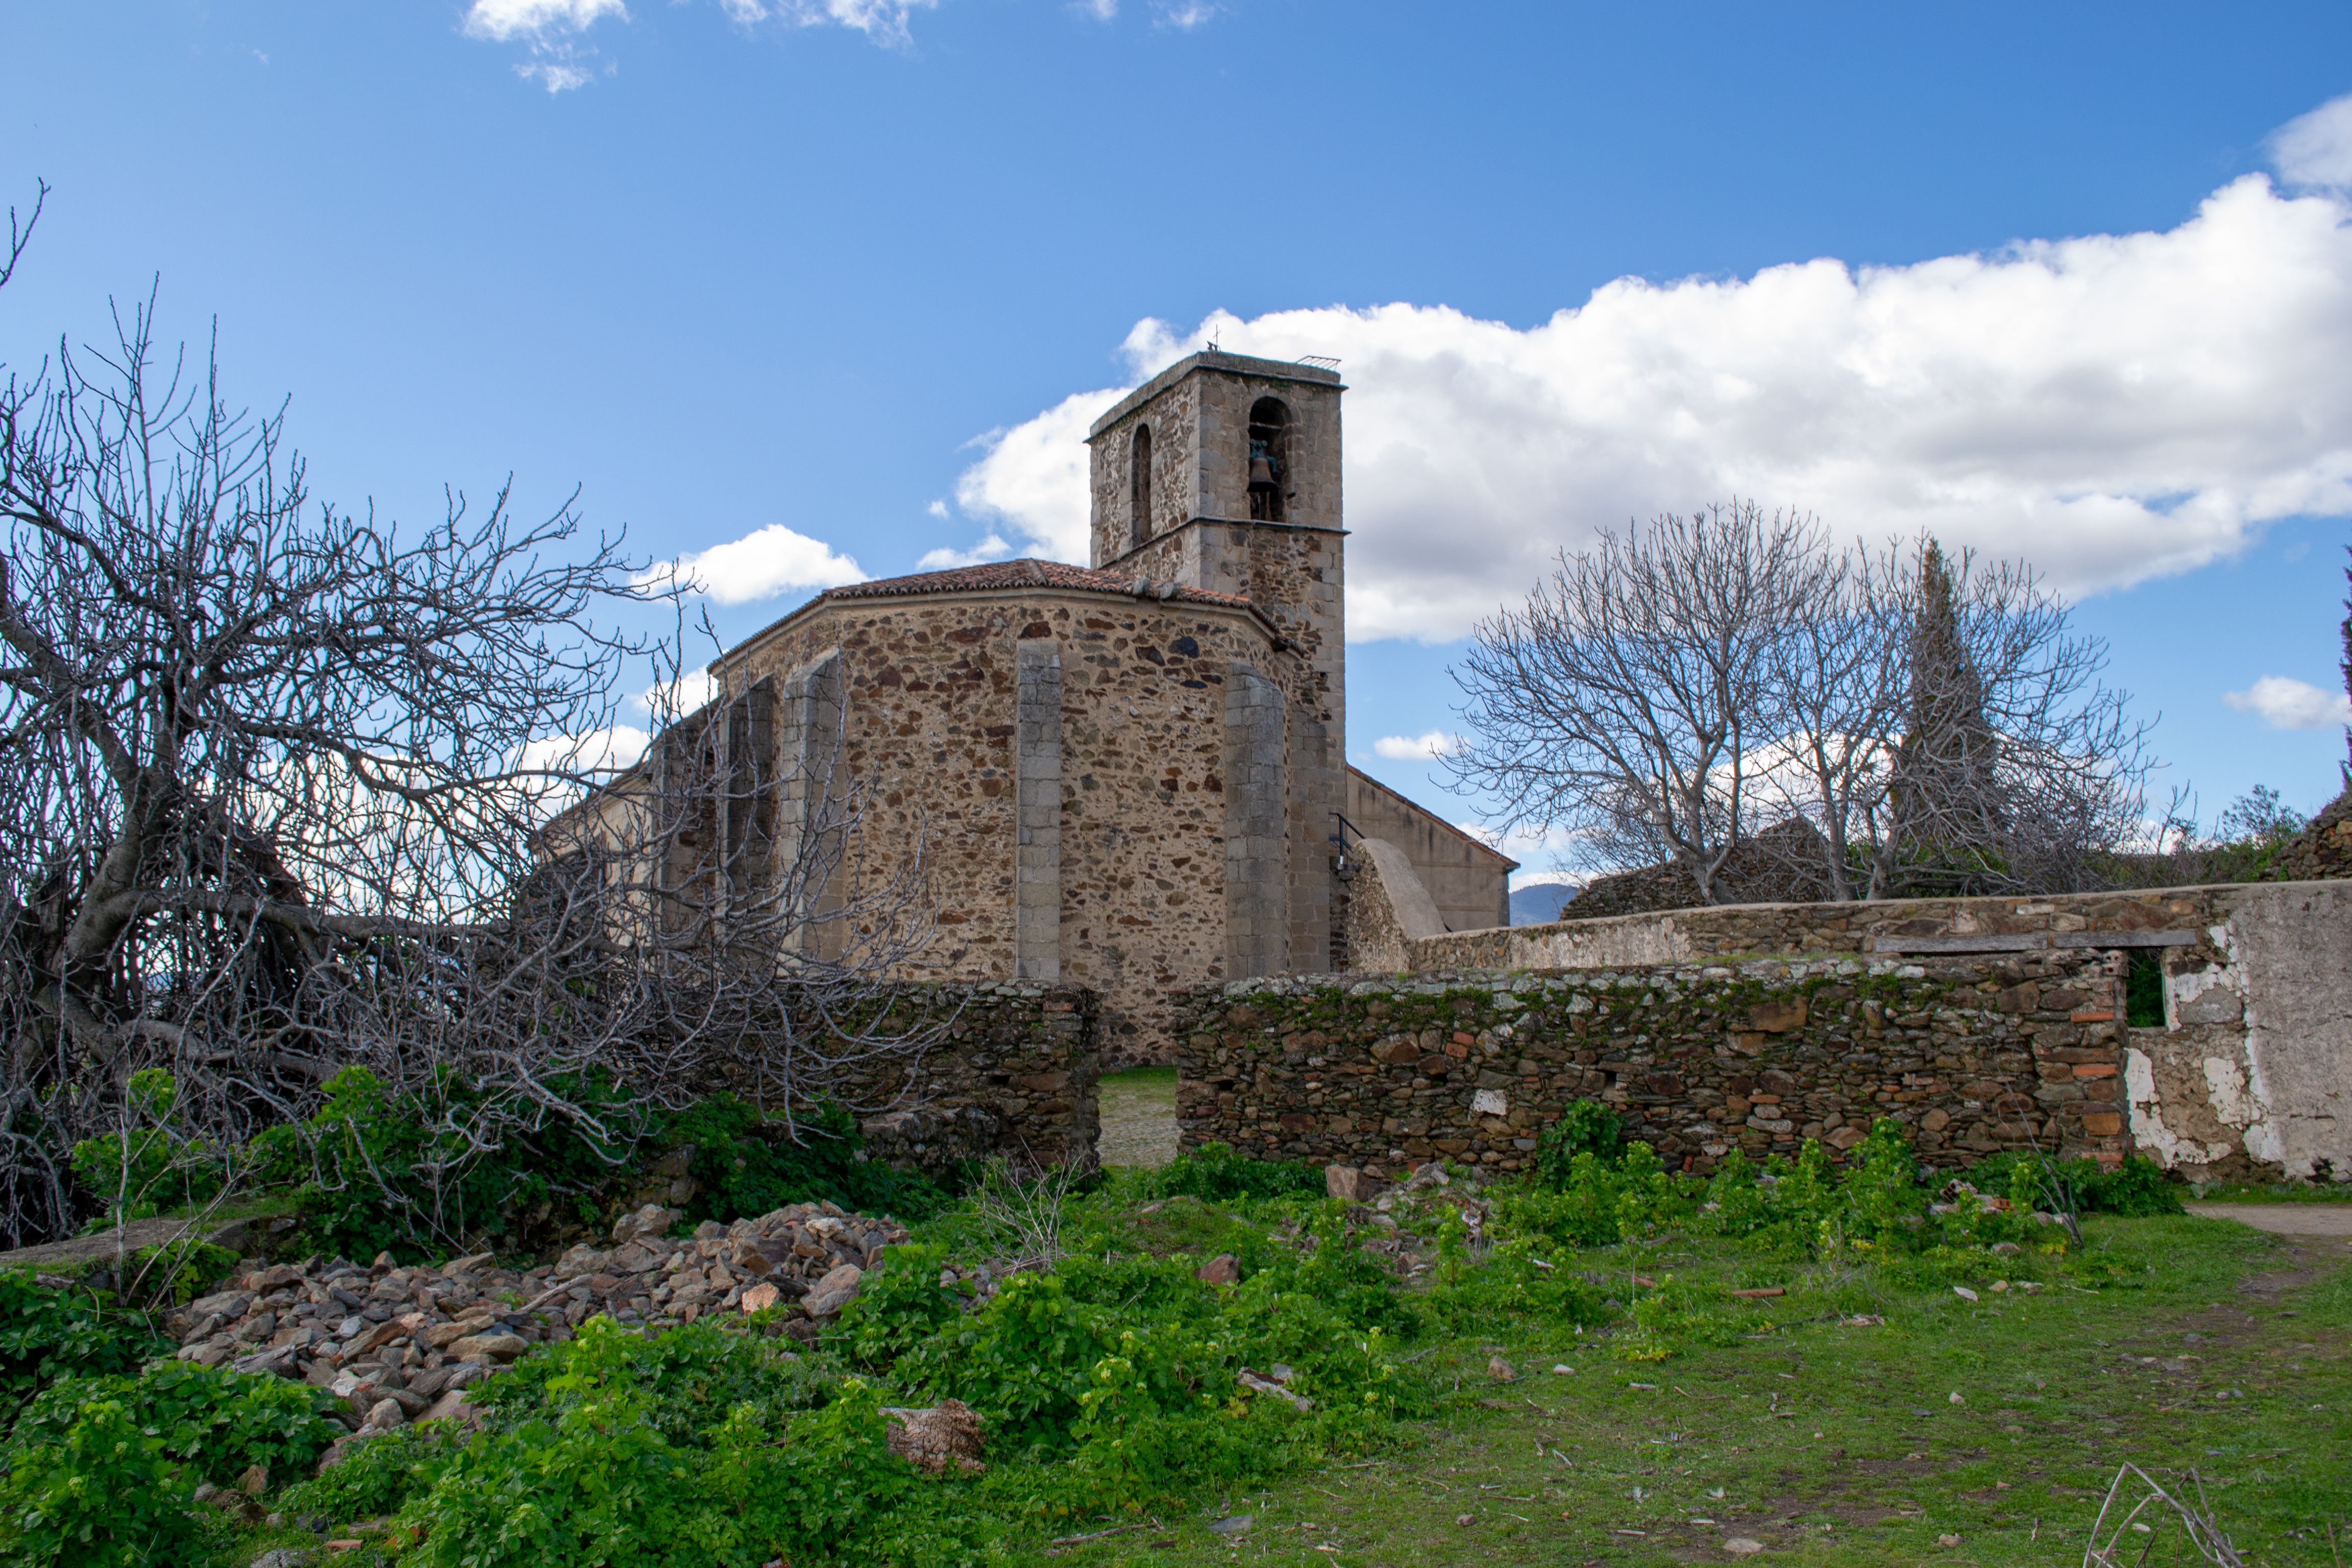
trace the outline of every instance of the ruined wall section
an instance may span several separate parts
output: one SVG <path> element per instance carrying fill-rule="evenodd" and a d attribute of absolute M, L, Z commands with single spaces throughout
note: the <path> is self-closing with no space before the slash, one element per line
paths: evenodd
<path fill-rule="evenodd" d="M 2022 957 L 1865 963 L 1849 958 L 1646 967 L 1587 973 L 1440 973 L 1404 977 L 1304 976 L 1200 988 L 1187 1005 L 1177 1109 L 1185 1146 L 1218 1140 L 1249 1154 L 1368 1167 L 1381 1175 L 1437 1157 L 1517 1171 L 1532 1161 L 1541 1130 L 1580 1099 L 1608 1103 L 1672 1165 L 1706 1174 L 1735 1146 L 1753 1159 L 1796 1152 L 1811 1138 L 1841 1153 L 1861 1142 L 1875 1118 L 1896 1120 L 1925 1159 L 1964 1166 L 2001 1150 L 2040 1147 L 2117 1161 L 2128 1146 L 2119 1086 L 2124 1036 L 2116 1020 L 2123 960 L 2112 953 L 2070 951 Z"/>
<path fill-rule="evenodd" d="M 2244 884 L 2052 896 L 1724 906 L 1423 937 L 1401 927 L 1391 891 L 1367 894 L 1383 869 L 1369 862 L 1350 886 L 1349 963 L 1358 971 L 1389 973 L 1478 968 L 1592 970 L 1734 961 L 1758 955 L 1850 954 L 1864 960 L 2112 951 L 2157 973 L 2164 1022 L 2126 1027 L 2125 1099 L 2134 1146 L 2161 1163 L 2197 1174 L 2352 1181 L 2352 882 L 2337 880 Z"/>
<path fill-rule="evenodd" d="M 1103 1055 L 1098 998 L 1082 987 L 1026 983 L 900 987 L 884 999 L 894 1023 L 919 1023 L 938 1031 L 933 1045 L 917 1054 L 872 1056 L 828 1085 L 841 1102 L 859 1108 L 868 1155 L 900 1166 L 941 1173 L 960 1160 L 999 1155 L 1023 1163 L 1095 1164 L 1099 1124 L 1097 1092 Z"/>

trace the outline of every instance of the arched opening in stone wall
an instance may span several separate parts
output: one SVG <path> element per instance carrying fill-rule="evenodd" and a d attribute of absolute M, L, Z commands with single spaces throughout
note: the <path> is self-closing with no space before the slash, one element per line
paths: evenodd
<path fill-rule="evenodd" d="M 1151 517 L 1152 438 L 1149 425 L 1138 425 L 1130 442 L 1130 549 L 1139 547 L 1150 540 L 1153 532 Z"/>
<path fill-rule="evenodd" d="M 1291 423 L 1288 409 L 1279 399 L 1263 396 L 1252 405 L 1248 428 L 1248 511 L 1251 521 L 1277 521 L 1283 520 L 1289 476 L 1288 436 Z"/>

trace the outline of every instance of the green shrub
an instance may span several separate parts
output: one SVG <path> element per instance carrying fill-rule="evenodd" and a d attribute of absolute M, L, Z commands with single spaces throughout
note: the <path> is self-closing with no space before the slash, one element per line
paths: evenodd
<path fill-rule="evenodd" d="M 1558 1246 L 1591 1247 L 1645 1238 L 1683 1220 L 1696 1206 L 1685 1182 L 1664 1170 L 1654 1148 L 1639 1141 L 1629 1142 L 1616 1161 L 1609 1163 L 1587 1148 L 1572 1154 L 1559 1178 L 1521 1187 L 1501 1198 L 1497 1211 L 1508 1228 L 1541 1237 Z"/>
<path fill-rule="evenodd" d="M 346 1448 L 338 1465 L 286 1489 L 278 1505 L 291 1516 L 322 1512 L 337 1523 L 394 1513 L 415 1496 L 429 1491 L 460 1444 L 439 1430 L 437 1422 L 429 1426 L 403 1426 Z"/>
<path fill-rule="evenodd" d="M 1209 1201 L 1263 1200 L 1304 1195 L 1321 1196 L 1327 1184 L 1319 1168 L 1305 1162 L 1256 1160 L 1235 1152 L 1230 1146 L 1212 1141 L 1191 1153 L 1181 1154 L 1149 1176 L 1144 1191 L 1156 1199 L 1183 1194 Z"/>
<path fill-rule="evenodd" d="M 227 1368 L 204 1368 L 190 1363 L 164 1360 L 139 1374 L 90 1377 L 59 1382 L 35 1397 L 18 1415 L 7 1443 L 12 1457 L 68 1441 L 71 1430 L 96 1407 L 128 1410 L 144 1433 L 157 1440 L 163 1458 L 187 1467 L 195 1479 L 228 1485 L 249 1465 L 260 1464 L 279 1479 L 307 1469 L 343 1429 L 325 1418 L 337 1401 L 323 1389 L 267 1374 L 243 1374 Z"/>
<path fill-rule="evenodd" d="M 1564 1188 L 1573 1175 L 1575 1157 L 1587 1153 L 1604 1164 L 1615 1165 L 1622 1157 L 1626 1142 L 1622 1123 L 1617 1114 L 1606 1105 L 1588 1100 L 1573 1102 L 1562 1116 L 1544 1128 L 1538 1137 L 1536 1162 L 1538 1179 L 1556 1188 Z"/>
<path fill-rule="evenodd" d="M 100 1400 L 86 1405 L 57 1440 L 34 1447 L 16 1458 L 0 1491 L 0 1560 L 26 1568 L 137 1568 L 191 1561 L 198 1526 L 188 1511 L 194 1483 L 164 1452 L 164 1439 L 147 1431 L 121 1400 Z"/>
<path fill-rule="evenodd" d="M 585 1405 L 625 1394 L 638 1403 L 667 1442 L 686 1447 L 708 1446 L 709 1433 L 736 1407 L 748 1405 L 772 1414 L 823 1405 L 840 1379 L 787 1353 L 779 1344 L 707 1321 L 650 1335 L 634 1334 L 608 1318 L 590 1319 L 572 1340 L 546 1347 L 478 1388 L 469 1400 L 502 1430 L 534 1420 L 555 1418 Z"/>
<path fill-rule="evenodd" d="M 643 1387 L 642 1368 L 617 1342 L 631 1336 L 613 1329 L 549 1386 L 567 1396 L 560 1414 L 488 1432 L 446 1456 L 425 1489 L 410 1491 L 400 1520 L 425 1535 L 410 1560 L 427 1568 L 517 1568 L 592 1563 L 601 1568 L 752 1568 L 780 1557 L 799 1564 L 958 1564 L 977 1555 L 940 1501 L 953 1483 L 927 1480 L 889 1453 L 877 1393 L 851 1379 L 822 1410 L 777 1415 L 740 1403 L 681 1442 L 673 1441 Z"/>
<path fill-rule="evenodd" d="M 2011 1152 L 1993 1157 L 1971 1173 L 1971 1181 L 1983 1191 L 2005 1190 L 2014 1185 L 2032 1195 L 2034 1207 L 2139 1217 L 2182 1213 L 2181 1188 L 2164 1170 L 2144 1155 L 2131 1154 L 2111 1169 L 2088 1157 L 2063 1161 L 2037 1152 Z"/>
<path fill-rule="evenodd" d="M 592 1075 L 553 1084 L 584 1116 L 550 1112 L 537 1128 L 488 1137 L 478 1125 L 484 1112 L 473 1089 L 454 1077 L 436 1080 L 423 1093 L 395 1094 L 364 1068 L 351 1067 L 326 1082 L 326 1103 L 305 1124 L 271 1127 L 249 1146 L 265 1182 L 295 1186 L 303 1248 L 362 1258 L 387 1251 L 403 1263 L 424 1261 L 457 1244 L 519 1238 L 532 1218 L 568 1204 L 583 1222 L 601 1222 L 601 1190 L 629 1163 L 646 1131 L 646 1112 L 625 1102 L 608 1081 Z"/>
<path fill-rule="evenodd" d="M 173 1347 L 135 1318 L 102 1316 L 95 1300 L 39 1287 L 29 1270 L 0 1274 L 0 1426 L 5 1426 L 24 1402 L 59 1379 L 126 1372 L 151 1356 L 168 1353 Z"/>
<path fill-rule="evenodd" d="M 609 1079 L 591 1074 L 553 1084 L 578 1112 L 548 1111 L 540 1126 L 488 1139 L 477 1123 L 484 1113 L 470 1091 L 455 1079 L 436 1082 L 426 1094 L 394 1095 L 364 1068 L 351 1067 L 327 1083 L 327 1103 L 306 1124 L 272 1127 L 248 1147 L 264 1182 L 294 1187 L 301 1221 L 299 1247 L 362 1258 L 385 1250 L 403 1262 L 422 1261 L 456 1245 L 520 1243 L 532 1227 L 558 1215 L 601 1227 L 608 1193 L 667 1150 L 692 1144 L 699 1189 L 687 1217 L 731 1220 L 796 1203 L 831 1201 L 847 1208 L 919 1218 L 938 1211 L 950 1196 L 929 1178 L 863 1159 L 854 1121 L 837 1107 L 822 1105 L 797 1119 L 799 1142 L 789 1140 L 752 1105 L 721 1093 L 676 1113 L 625 1101 Z"/>
<path fill-rule="evenodd" d="M 686 1110 L 656 1119 L 650 1141 L 672 1147 L 692 1144 L 696 1151 L 692 1169 L 701 1189 L 687 1207 L 688 1218 L 729 1221 L 792 1205 L 829 1201 L 845 1208 L 912 1221 L 930 1217 L 953 1200 L 950 1193 L 922 1173 L 905 1172 L 863 1157 L 856 1125 L 846 1111 L 828 1101 L 794 1116 L 795 1139 L 783 1138 L 782 1123 L 767 1121 L 757 1108 L 730 1094 L 719 1094 Z"/>
<path fill-rule="evenodd" d="M 78 1191 L 105 1206 L 88 1228 L 94 1231 L 207 1200 L 219 1194 L 226 1183 L 228 1164 L 221 1152 L 190 1137 L 173 1113 L 177 1083 L 164 1068 L 147 1068 L 131 1075 L 124 1103 L 127 1124 L 121 1131 L 76 1143 L 71 1151 L 71 1168 Z"/>

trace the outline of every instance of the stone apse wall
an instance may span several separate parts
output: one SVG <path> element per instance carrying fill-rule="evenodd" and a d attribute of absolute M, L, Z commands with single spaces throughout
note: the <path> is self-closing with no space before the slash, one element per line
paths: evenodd
<path fill-rule="evenodd" d="M 2067 1049 L 2114 1040 L 2128 1146 L 2189 1173 L 2352 1180 L 2352 880 L 2252 884 L 2022 899 L 1932 899 L 1866 903 L 1733 906 L 1447 934 L 1400 857 L 1370 855 L 1350 889 L 1350 942 L 1357 969 L 1410 973 L 1674 973 L 1772 954 L 1810 966 L 1843 958 L 1864 965 L 1979 965 L 1987 982 L 2072 956 L 2123 975 L 2137 962 L 2160 978 L 2163 1022 L 2068 1018 L 2098 1035 Z M 1967 1121 L 1972 1095 L 1961 1094 L 1945 1115 Z"/>
<path fill-rule="evenodd" d="M 1338 802 L 1339 771 L 1315 711 L 1316 677 L 1246 605 L 1055 588 L 1050 582 L 1010 590 L 821 599 L 730 654 L 729 682 L 738 691 L 771 682 L 783 712 L 821 676 L 838 692 L 827 745 L 843 776 L 871 786 L 844 881 L 884 882 L 919 851 L 935 917 L 928 943 L 903 966 L 904 978 L 958 983 L 1013 980 L 1084 984 L 1101 995 L 1108 1043 L 1125 1052 L 1165 1038 L 1168 995 L 1190 981 L 1325 966 L 1329 942 L 1329 812 Z M 816 762 L 786 752 L 780 765 L 785 786 Z"/>
<path fill-rule="evenodd" d="M 1183 1142 L 1223 1141 L 1247 1153 L 1362 1166 L 1381 1176 L 1436 1157 L 1517 1171 L 1532 1159 L 1540 1129 L 1579 1099 L 1607 1102 L 1672 1164 L 1705 1174 L 1734 1146 L 1754 1158 L 1795 1152 L 1811 1137 L 1843 1153 L 1881 1116 L 1905 1122 L 1925 1159 L 1964 1165 L 2003 1149 L 2039 1145 L 2119 1160 L 2128 1142 L 2120 1091 L 2125 1048 L 2116 1014 L 2124 963 L 2113 954 L 2074 950 L 2000 958 L 1861 961 L 1849 957 L 1636 966 L 1586 972 L 1450 971 L 1392 977 L 1308 976 L 1202 989 L 1192 996 L 1178 1092 Z"/>

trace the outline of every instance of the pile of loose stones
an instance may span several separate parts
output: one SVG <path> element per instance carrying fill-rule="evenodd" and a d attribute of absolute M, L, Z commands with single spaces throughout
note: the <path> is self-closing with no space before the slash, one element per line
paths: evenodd
<path fill-rule="evenodd" d="M 465 1389 L 541 1342 L 565 1341 L 589 1318 L 602 1313 L 631 1326 L 673 1327 L 709 1314 L 782 1309 L 767 1320 L 795 1338 L 810 1339 L 856 1295 L 865 1277 L 908 1232 L 894 1221 L 851 1214 L 828 1204 L 792 1205 L 730 1225 L 703 1221 L 686 1240 L 667 1237 L 682 1218 L 677 1210 L 647 1204 L 615 1225 L 613 1247 L 576 1246 L 552 1265 L 520 1270 L 500 1268 L 493 1253 L 460 1258 L 438 1267 L 397 1267 L 387 1255 L 363 1266 L 340 1258 L 268 1267 L 232 1280 L 168 1319 L 182 1360 L 302 1380 L 331 1390 L 345 1402 L 347 1425 L 364 1436 L 412 1421 L 466 1415 Z"/>

